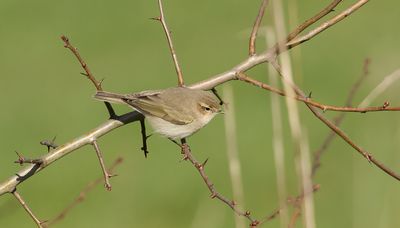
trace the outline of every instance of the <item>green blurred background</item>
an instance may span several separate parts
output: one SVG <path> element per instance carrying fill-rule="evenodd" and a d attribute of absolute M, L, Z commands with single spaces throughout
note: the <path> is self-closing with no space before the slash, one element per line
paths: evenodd
<path fill-rule="evenodd" d="M 64 143 L 92 129 L 108 118 L 103 104 L 92 99 L 94 88 L 81 74 L 82 70 L 74 57 L 63 45 L 59 37 L 63 33 L 76 45 L 98 79 L 104 78 L 103 88 L 117 92 L 129 92 L 168 87 L 176 85 L 176 77 L 164 35 L 159 24 L 148 19 L 158 15 L 157 1 L 52 1 L 48 0 L 30 1 L 1 0 L 0 7 L 0 89 L 1 96 L 0 129 L 0 181 L 4 180 L 21 168 L 14 163 L 16 150 L 28 157 L 37 157 L 47 152 L 38 142 L 57 135 L 56 143 Z M 209 193 L 195 169 L 186 162 L 180 162 L 181 156 L 176 146 L 167 140 L 158 136 L 150 137 L 150 157 L 145 159 L 141 150 L 140 128 L 137 124 L 131 124 L 108 134 L 99 141 L 108 165 L 119 156 L 124 156 L 124 161 L 116 170 L 118 177 L 112 179 L 113 191 L 107 192 L 100 184 L 55 227 L 234 227 L 234 214 L 227 206 L 209 198 Z M 351 86 L 360 74 L 364 59 L 371 57 L 370 75 L 356 96 L 357 103 L 387 75 L 400 67 L 399 50 L 400 31 L 396 29 L 400 20 L 398 1 L 391 0 L 386 2 L 372 1 L 347 19 L 296 49 L 294 65 L 295 79 L 306 92 L 312 91 L 315 99 L 324 103 L 342 105 Z M 261 1 L 232 0 L 215 1 L 207 0 L 202 1 L 164 0 L 164 9 L 187 84 L 193 83 L 229 69 L 246 58 L 249 33 Z M 399 227 L 400 191 L 399 183 L 371 165 L 341 140 L 335 140 L 322 159 L 322 166 L 315 180 L 322 187 L 314 197 L 317 227 Z M 277 206 L 276 173 L 273 161 L 270 101 L 269 93 L 240 82 L 231 82 L 234 92 L 239 154 L 242 170 L 245 205 L 258 218 L 271 213 Z M 19 186 L 18 190 L 39 218 L 45 220 L 53 218 L 72 201 L 89 182 L 102 175 L 92 147 L 84 147 L 59 161 Z M 342 126 L 352 139 L 390 167 L 399 171 L 400 123 L 396 112 L 386 113 L 348 114 Z M 223 116 L 219 116 L 209 125 L 190 139 L 191 148 L 200 160 L 209 159 L 207 171 L 218 190 L 230 198 L 232 194 L 226 151 Z M 0 199 L 0 227 L 34 227 L 32 221 L 11 195 L 3 195 Z M 303 125 L 307 133 L 311 150 L 317 149 L 329 131 L 304 106 L 300 106 Z M 288 191 L 291 196 L 298 193 L 290 134 L 285 113 L 285 140 Z M 303 21 L 327 5 L 329 1 L 299 1 L 296 8 L 298 21 Z M 394 106 L 400 106 L 399 83 L 396 83 L 375 101 L 374 105 L 380 105 L 387 100 Z M 266 67 L 259 66 L 249 74 L 266 82 Z M 278 227 L 280 219 L 275 219 L 262 227 Z M 271 11 L 269 7 L 264 25 L 271 24 Z M 117 106 L 118 113 L 128 112 L 130 108 Z M 259 48 L 263 49 L 264 38 L 260 35 Z M 338 12 L 353 2 L 345 1 Z"/>

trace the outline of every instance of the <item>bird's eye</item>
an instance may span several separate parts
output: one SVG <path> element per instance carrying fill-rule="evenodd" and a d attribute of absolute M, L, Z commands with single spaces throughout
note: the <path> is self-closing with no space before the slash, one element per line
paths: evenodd
<path fill-rule="evenodd" d="M 204 110 L 209 111 L 211 111 L 211 108 L 209 107 L 204 107 Z"/>

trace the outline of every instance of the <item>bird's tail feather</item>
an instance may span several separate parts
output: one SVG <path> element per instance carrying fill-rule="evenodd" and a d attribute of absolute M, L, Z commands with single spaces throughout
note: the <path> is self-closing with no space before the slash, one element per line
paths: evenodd
<path fill-rule="evenodd" d="M 102 91 L 97 91 L 97 92 L 94 96 L 94 98 L 100 100 L 115 103 L 125 104 L 125 101 L 124 103 L 123 99 L 125 96 L 125 95 L 108 92 Z"/>

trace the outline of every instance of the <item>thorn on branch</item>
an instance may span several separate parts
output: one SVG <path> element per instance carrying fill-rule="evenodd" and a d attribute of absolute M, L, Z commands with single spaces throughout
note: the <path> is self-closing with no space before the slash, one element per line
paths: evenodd
<path fill-rule="evenodd" d="M 39 164 L 39 165 L 43 163 L 42 159 L 30 159 L 26 158 L 18 152 L 16 150 L 15 152 L 17 155 L 18 156 L 18 160 L 14 161 L 14 163 L 17 163 L 21 165 L 21 167 L 24 163 L 35 164 Z"/>
<path fill-rule="evenodd" d="M 391 104 L 387 101 L 385 101 L 382 107 L 384 109 L 386 108 Z"/>
<path fill-rule="evenodd" d="M 203 165 L 201 165 L 203 169 L 207 163 L 209 159 L 208 157 L 202 164 Z"/>
<path fill-rule="evenodd" d="M 178 86 L 184 86 L 184 83 L 182 71 L 179 65 L 178 60 L 173 44 L 170 30 L 169 31 L 165 18 L 162 4 L 162 0 L 158 0 L 159 9 L 160 13 L 160 16 L 152 18 L 152 19 L 160 21 L 167 39 L 170 51 L 175 67 L 178 79 Z"/>

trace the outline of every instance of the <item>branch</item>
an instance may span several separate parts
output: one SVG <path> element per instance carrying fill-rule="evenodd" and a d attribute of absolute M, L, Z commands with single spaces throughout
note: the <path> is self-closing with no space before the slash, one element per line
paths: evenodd
<path fill-rule="evenodd" d="M 99 161 L 103 174 L 105 185 L 104 185 L 107 190 L 110 191 L 111 191 L 112 188 L 110 183 L 109 178 L 112 177 L 111 173 L 110 175 L 105 166 L 105 165 L 102 154 L 98 145 L 97 141 L 95 140 L 93 140 L 92 144 L 94 147 L 97 156 L 99 160 Z"/>
<path fill-rule="evenodd" d="M 99 138 L 117 128 L 135 121 L 137 121 L 141 118 L 141 114 L 135 111 L 120 116 L 116 119 L 107 120 L 107 121 L 95 128 L 67 143 L 58 147 L 54 150 L 46 154 L 40 158 L 43 163 L 37 164 L 32 164 L 27 166 L 0 184 L 0 196 L 6 193 L 10 193 L 21 183 L 34 175 L 59 159 L 72 152 L 86 145 L 92 144 L 94 140 Z"/>
<path fill-rule="evenodd" d="M 256 54 L 256 50 L 255 45 L 256 47 L 256 41 L 257 35 L 262 19 L 267 5 L 269 1 L 270 0 L 263 0 L 262 3 L 261 8 L 260 6 L 259 11 L 252 30 L 249 42 L 249 56 L 252 56 Z"/>
<path fill-rule="evenodd" d="M 279 42 L 271 48 L 262 53 L 257 55 L 250 56 L 246 59 L 237 65 L 233 67 L 229 70 L 214 76 L 208 79 L 195 83 L 187 87 L 197 89 L 208 90 L 219 85 L 232 80 L 237 80 L 238 72 L 245 72 L 250 69 L 262 63 L 269 62 L 274 62 L 277 56 L 282 50 L 278 51 L 278 44 L 283 42 Z M 336 17 L 318 27 L 314 30 L 321 30 L 317 33 L 314 32 L 313 34 L 309 36 L 307 40 L 310 40 L 333 25 L 337 23 L 349 15 L 357 10 L 366 3 L 369 1 L 367 0 L 360 0 L 355 4 L 358 7 L 351 6 L 345 10 L 340 15 L 344 14 L 344 17 L 339 20 Z M 288 43 L 284 42 L 287 47 L 285 50 L 289 50 L 298 45 L 288 45 Z M 326 9 L 332 8 L 333 4 L 332 2 Z M 327 28 L 326 25 L 328 22 L 329 26 Z M 322 27 L 325 29 L 321 29 Z"/>
<path fill-rule="evenodd" d="M 101 183 L 101 181 L 105 178 L 101 177 L 93 181 L 86 186 L 80 193 L 78 197 L 60 213 L 53 219 L 48 222 L 47 225 L 53 225 L 58 222 L 64 219 L 69 212 L 80 203 L 84 200 L 87 194 L 94 189 L 94 187 Z M 115 168 L 123 162 L 123 158 L 119 156 L 109 168 L 109 172 L 113 172 Z"/>
<path fill-rule="evenodd" d="M 325 30 L 344 19 L 357 10 L 369 1 L 370 0 L 360 0 L 345 10 L 341 13 L 331 19 L 305 35 L 298 38 L 292 40 L 286 44 L 288 50 L 300 44 L 309 40 Z"/>
<path fill-rule="evenodd" d="M 343 1 L 344 0 L 334 0 L 333 2 L 326 7 L 321 11 L 315 15 L 304 22 L 289 34 L 287 38 L 287 41 L 290 41 L 297 36 L 303 31 L 307 28 L 321 19 L 325 16 L 333 11 L 335 7 Z"/>
<path fill-rule="evenodd" d="M 168 43 L 171 55 L 172 55 L 173 60 L 175 67 L 176 72 L 178 77 L 178 86 L 184 86 L 184 82 L 181 68 L 180 68 L 175 50 L 173 46 L 172 38 L 171 37 L 171 33 L 168 28 L 166 23 L 164 13 L 163 11 L 162 0 L 158 0 L 158 3 L 160 12 L 160 16 L 158 17 L 152 18 L 152 19 L 160 21 L 161 24 L 165 33 Z"/>
<path fill-rule="evenodd" d="M 320 160 L 323 153 L 328 147 L 331 142 L 332 142 L 336 135 L 334 131 L 331 131 L 325 139 L 319 149 L 314 152 L 314 155 L 312 167 L 312 171 L 311 173 L 312 177 L 315 176 L 317 170 L 320 166 Z M 354 97 L 356 93 L 360 87 L 361 84 L 369 74 L 368 68 L 370 63 L 370 59 L 366 59 L 364 62 L 363 71 L 360 77 L 353 85 L 349 93 L 345 104 L 349 107 L 353 102 Z M 342 122 L 345 116 L 345 113 L 341 113 L 334 119 L 333 123 L 337 126 L 339 126 Z"/>
<path fill-rule="evenodd" d="M 40 221 L 34 214 L 20 195 L 16 190 L 15 188 L 11 193 L 12 193 L 19 202 L 21 205 L 29 215 L 34 221 L 39 228 L 40 228 L 44 227 L 41 225 L 45 222 Z"/>
<path fill-rule="evenodd" d="M 226 198 L 218 192 L 209 178 L 205 172 L 204 168 L 208 160 L 208 159 L 204 162 L 202 163 L 198 162 L 191 152 L 190 148 L 184 139 L 181 140 L 182 144 L 181 146 L 182 148 L 182 154 L 184 155 L 183 160 L 189 160 L 197 170 L 211 193 L 211 198 L 213 199 L 215 198 L 219 200 L 227 205 L 238 215 L 246 217 L 251 223 L 250 226 L 252 227 L 256 227 L 259 223 L 260 222 L 252 218 L 249 211 L 241 211 L 241 210 L 237 208 L 237 203 L 234 201 Z"/>
<path fill-rule="evenodd" d="M 400 107 L 389 107 L 389 102 L 384 102 L 383 106 L 371 107 L 341 107 L 337 106 L 327 105 L 314 101 L 309 97 L 305 97 L 297 95 L 295 96 L 289 96 L 283 91 L 268 85 L 252 78 L 242 72 L 238 72 L 238 80 L 243 81 L 261 88 L 272 92 L 282 96 L 286 96 L 305 103 L 317 108 L 323 111 L 323 112 L 328 111 L 352 112 L 357 112 L 364 113 L 368 112 L 385 111 L 400 111 Z"/>
<path fill-rule="evenodd" d="M 76 47 L 73 47 L 70 43 L 69 39 L 64 35 L 62 35 L 61 38 L 62 39 L 64 43 L 64 47 L 69 49 L 75 56 L 78 60 L 82 67 L 85 71 L 87 73 L 81 73 L 84 75 L 92 82 L 98 91 L 102 91 L 101 81 L 97 81 L 96 79 L 91 72 L 88 66 L 83 59 L 79 53 Z"/>

